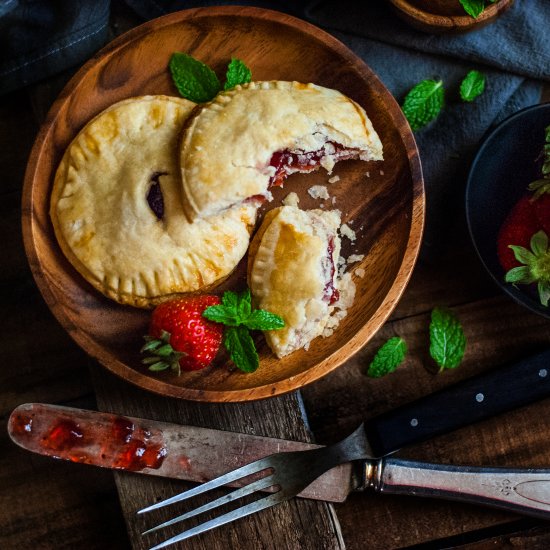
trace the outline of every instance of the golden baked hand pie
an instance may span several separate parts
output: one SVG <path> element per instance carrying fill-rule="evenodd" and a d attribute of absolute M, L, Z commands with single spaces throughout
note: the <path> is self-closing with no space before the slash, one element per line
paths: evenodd
<path fill-rule="evenodd" d="M 339 297 L 337 274 L 337 263 L 340 250 L 340 240 L 338 233 L 340 222 L 340 213 L 336 211 L 313 210 L 305 211 L 293 206 L 284 206 L 272 210 L 267 213 L 259 230 L 253 239 L 249 250 L 248 271 L 248 282 L 253 297 L 258 307 L 280 315 L 285 321 L 285 328 L 264 333 L 269 346 L 278 357 L 282 357 L 298 349 L 308 346 L 312 339 L 322 334 Z"/>
<path fill-rule="evenodd" d="M 257 204 L 242 204 L 217 216 L 189 223 L 181 207 L 181 188 L 177 156 L 178 140 L 184 123 L 195 105 L 188 100 L 166 96 L 144 96 L 119 102 L 101 113 L 87 124 L 68 147 L 56 173 L 51 200 L 50 212 L 56 236 L 64 253 L 76 269 L 98 290 L 118 302 L 139 307 L 151 307 L 173 295 L 203 290 L 228 276 L 246 252 L 249 242 L 249 232 L 255 221 Z"/>
<path fill-rule="evenodd" d="M 184 196 L 184 207 L 189 218 L 206 217 L 254 196 L 270 197 L 269 188 L 274 185 L 281 185 L 286 176 L 297 171 L 308 172 L 322 166 L 330 172 L 337 161 L 345 159 L 382 160 L 382 144 L 363 108 L 340 92 L 312 84 L 280 81 L 250 82 L 220 94 L 211 102 L 199 109 L 188 122 L 181 144 L 180 163 Z"/>

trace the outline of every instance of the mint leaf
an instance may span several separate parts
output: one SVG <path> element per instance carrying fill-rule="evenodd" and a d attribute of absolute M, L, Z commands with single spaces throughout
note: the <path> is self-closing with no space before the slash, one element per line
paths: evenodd
<path fill-rule="evenodd" d="M 461 83 L 460 88 L 460 94 L 463 101 L 470 102 L 483 93 L 485 88 L 486 78 L 481 72 L 472 69 L 466 76 Z"/>
<path fill-rule="evenodd" d="M 376 378 L 381 377 L 394 371 L 403 361 L 407 351 L 407 347 L 405 341 L 399 337 L 392 337 L 379 348 L 367 370 L 367 375 Z"/>
<path fill-rule="evenodd" d="M 236 293 L 232 291 L 225 291 L 221 299 L 223 305 L 227 307 L 228 308 L 237 308 L 238 302 L 239 301 L 237 293 Z"/>
<path fill-rule="evenodd" d="M 406 96 L 403 103 L 402 109 L 413 130 L 418 130 L 437 117 L 444 104 L 444 90 L 442 81 L 424 80 L 413 87 Z"/>
<path fill-rule="evenodd" d="M 221 89 L 221 85 L 217 76 L 208 66 L 185 53 L 175 52 L 171 57 L 169 64 L 170 69 L 174 83 L 181 96 L 194 102 L 199 103 L 207 102 L 213 99 Z"/>
<path fill-rule="evenodd" d="M 466 340 L 460 322 L 453 312 L 445 308 L 436 307 L 432 312 L 429 330 L 430 334 L 430 355 L 440 367 L 440 372 L 445 369 L 451 369 L 457 367 L 462 360 L 466 346 Z"/>
<path fill-rule="evenodd" d="M 467 14 L 476 19 L 484 10 L 485 4 L 484 0 L 460 0 L 460 2 Z"/>
<path fill-rule="evenodd" d="M 214 305 L 206 308 L 202 315 L 207 319 L 214 322 L 221 323 L 228 326 L 238 326 L 240 322 L 239 316 L 234 308 L 223 305 Z"/>
<path fill-rule="evenodd" d="M 251 70 L 246 66 L 244 62 L 236 58 L 232 58 L 228 66 L 226 74 L 226 81 L 224 86 L 224 90 L 228 90 L 240 84 L 247 83 L 251 81 Z"/>
<path fill-rule="evenodd" d="M 224 333 L 224 345 L 228 351 L 234 364 L 241 370 L 248 373 L 254 372 L 259 367 L 259 358 L 253 341 L 247 328 L 242 326 L 237 327 L 227 327 Z"/>
<path fill-rule="evenodd" d="M 274 330 L 282 328 L 285 326 L 284 320 L 278 315 L 265 310 L 255 309 L 242 323 L 248 328 L 252 330 Z"/>
<path fill-rule="evenodd" d="M 237 311 L 241 324 L 251 313 L 252 308 L 251 303 L 251 295 L 250 291 L 247 287 L 243 292 L 238 295 Z"/>

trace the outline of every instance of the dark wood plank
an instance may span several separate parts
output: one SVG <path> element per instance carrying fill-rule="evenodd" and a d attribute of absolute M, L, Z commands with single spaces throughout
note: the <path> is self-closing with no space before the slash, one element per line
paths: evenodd
<path fill-rule="evenodd" d="M 305 426 L 298 394 L 292 394 L 264 401 L 241 404 L 211 404 L 195 403 L 161 397 L 130 386 L 115 377 L 97 364 L 92 371 L 100 410 L 147 418 L 248 433 L 258 435 L 267 435 L 304 441 L 311 441 L 311 434 Z M 199 550 L 246 547 L 251 548 L 279 549 L 283 543 L 285 548 L 310 550 L 345 548 L 333 506 L 327 503 L 296 499 L 187 541 L 186 548 Z M 153 514 L 148 518 L 137 517 L 135 512 L 146 505 L 171 496 L 188 488 L 191 484 L 117 471 L 115 475 L 130 538 L 135 549 L 147 548 L 154 542 L 159 542 L 182 531 L 178 526 L 163 531 L 162 535 L 143 538 L 139 534 L 147 527 L 171 518 L 179 507 L 170 507 Z M 196 499 L 197 503 L 207 501 Z"/>

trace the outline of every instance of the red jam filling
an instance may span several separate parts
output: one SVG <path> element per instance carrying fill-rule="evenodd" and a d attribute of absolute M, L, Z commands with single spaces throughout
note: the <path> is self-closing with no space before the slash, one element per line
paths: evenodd
<path fill-rule="evenodd" d="M 269 187 L 282 185 L 286 177 L 294 172 L 307 172 L 315 170 L 319 167 L 321 160 L 328 155 L 337 157 L 335 160 L 343 160 L 355 157 L 357 156 L 357 151 L 350 149 L 346 149 L 343 145 L 332 142 L 326 142 L 330 146 L 330 152 L 327 151 L 326 146 L 315 151 L 291 151 L 287 149 L 273 153 L 268 166 L 275 167 L 275 174 L 270 178 Z"/>
<path fill-rule="evenodd" d="M 339 298 L 339 291 L 335 288 L 333 283 L 334 279 L 335 271 L 336 270 L 333 258 L 334 248 L 334 237 L 330 236 L 328 242 L 328 247 L 327 249 L 329 261 L 328 263 L 329 271 L 329 279 L 325 285 L 323 297 L 325 301 L 328 301 L 329 305 L 333 305 Z"/>
<path fill-rule="evenodd" d="M 103 414 L 101 421 L 88 418 L 86 414 L 76 413 L 71 417 L 62 413 L 56 413 L 35 403 L 32 411 L 11 415 L 8 428 L 15 441 L 24 441 L 24 447 L 38 452 L 42 449 L 46 449 L 57 457 L 75 462 L 93 464 L 104 467 L 138 471 L 146 468 L 159 469 L 167 455 L 167 451 L 161 431 L 134 424 L 131 420 L 122 416 Z"/>
<path fill-rule="evenodd" d="M 155 172 L 151 175 L 150 180 L 151 184 L 146 195 L 146 199 L 149 206 L 152 211 L 159 220 L 162 220 L 164 216 L 164 201 L 159 179 L 162 176 L 169 174 L 165 172 Z"/>

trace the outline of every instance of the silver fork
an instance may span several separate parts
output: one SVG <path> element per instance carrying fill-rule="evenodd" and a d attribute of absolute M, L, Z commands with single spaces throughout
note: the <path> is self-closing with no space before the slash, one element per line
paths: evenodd
<path fill-rule="evenodd" d="M 145 535 L 219 507 L 259 491 L 274 491 L 259 499 L 189 529 L 151 548 L 153 550 L 162 548 L 291 499 L 302 491 L 318 477 L 335 466 L 355 460 L 363 460 L 361 489 L 372 488 L 380 492 L 443 498 L 488 505 L 548 519 L 550 518 L 550 469 L 527 469 L 483 468 L 463 466 L 449 466 L 394 459 L 374 459 L 362 425 L 345 439 L 331 446 L 309 450 L 277 453 L 258 460 L 191 489 L 138 511 L 141 514 L 188 499 L 224 485 L 253 475 L 253 480 L 230 493 L 145 531 Z M 258 479 L 259 474 L 265 475 Z"/>

